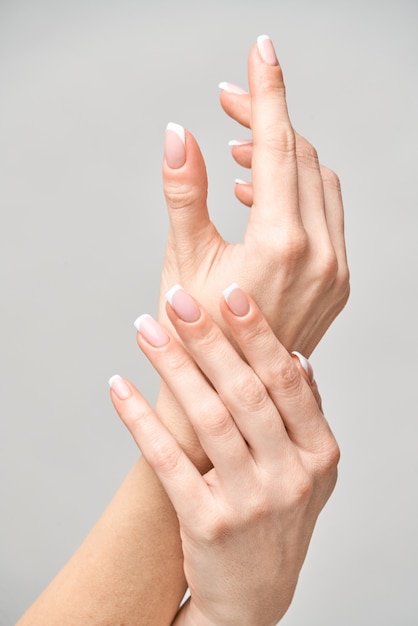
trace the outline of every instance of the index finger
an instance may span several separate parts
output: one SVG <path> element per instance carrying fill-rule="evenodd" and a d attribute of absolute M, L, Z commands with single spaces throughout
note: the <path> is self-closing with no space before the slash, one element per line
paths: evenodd
<path fill-rule="evenodd" d="M 287 232 L 288 228 L 296 225 L 302 227 L 298 198 L 298 188 L 295 134 L 289 118 L 282 70 L 279 64 L 271 39 L 265 35 L 258 38 L 257 43 L 249 53 L 249 81 L 251 96 L 251 125 L 253 136 L 253 155 L 252 164 L 254 201 L 250 219 L 250 223 L 262 224 L 263 230 L 272 227 L 274 231 Z"/>

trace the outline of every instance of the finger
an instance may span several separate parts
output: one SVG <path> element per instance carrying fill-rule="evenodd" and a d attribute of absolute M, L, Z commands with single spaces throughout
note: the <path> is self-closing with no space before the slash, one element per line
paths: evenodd
<path fill-rule="evenodd" d="M 207 498 L 207 487 L 198 471 L 185 454 L 175 439 L 162 423 L 149 404 L 131 383 L 117 375 L 110 378 L 109 383 L 111 390 L 111 399 L 118 414 L 130 432 L 145 458 L 157 475 L 166 491 L 179 517 L 187 520 L 187 524 L 192 524 L 199 519 Z M 192 493 L 194 498 L 189 498 Z"/>
<path fill-rule="evenodd" d="M 220 102 L 222 107 L 228 116 L 246 128 L 250 128 L 251 120 L 251 99 L 250 94 L 240 87 L 230 83 L 223 82 L 218 86 L 221 88 L 220 97 Z"/>
<path fill-rule="evenodd" d="M 331 170 L 326 167 L 321 165 L 320 170 L 322 178 L 324 191 L 325 211 L 329 234 L 336 254 L 340 273 L 348 274 L 348 270 L 344 230 L 344 210 L 340 182 L 338 176 Z"/>
<path fill-rule="evenodd" d="M 253 156 L 252 161 L 254 202 L 250 222 L 262 227 L 264 231 L 271 229 L 288 235 L 288 230 L 296 225 L 301 227 L 301 221 L 298 202 L 298 188 L 295 134 L 288 115 L 283 75 L 270 38 L 263 36 L 258 38 L 257 45 L 252 48 L 249 57 L 249 79 L 251 98 L 251 125 L 253 137 Z"/>
<path fill-rule="evenodd" d="M 300 212 L 303 224 L 306 231 L 310 237 L 312 242 L 320 252 L 333 250 L 328 230 L 325 212 L 325 204 L 323 184 L 317 151 L 305 138 L 296 133 L 296 154 L 298 170 L 298 191 Z"/>
<path fill-rule="evenodd" d="M 248 140 L 232 140 L 228 143 L 231 148 L 231 153 L 234 159 L 237 163 L 243 167 L 247 168 L 251 168 L 252 156 L 252 141 Z"/>
<path fill-rule="evenodd" d="M 298 352 L 294 351 L 291 354 L 301 374 L 309 385 L 314 396 L 321 411 L 322 411 L 322 399 L 319 393 L 318 387 L 316 382 L 314 378 L 313 369 L 311 365 L 307 359 L 302 355 Z"/>
<path fill-rule="evenodd" d="M 207 206 L 207 177 L 205 164 L 197 143 L 193 136 L 182 127 L 177 124 L 169 123 L 165 135 L 165 146 L 163 166 L 163 185 L 170 221 L 171 233 L 179 260 L 187 260 L 191 254 L 195 254 L 201 244 L 213 231 L 213 226 L 210 221 Z"/>
<path fill-rule="evenodd" d="M 304 138 L 296 134 L 296 145 L 298 169 L 298 193 L 301 218 L 308 238 L 311 262 L 311 272 L 322 287 L 325 283 L 327 287 L 334 286 L 338 270 L 338 261 L 331 237 L 325 208 L 326 203 L 322 176 L 317 153 L 314 147 Z"/>
<path fill-rule="evenodd" d="M 276 337 L 253 300 L 236 285 L 233 285 L 223 293 L 225 300 L 221 304 L 221 312 L 229 330 L 251 366 L 266 387 L 281 416 L 291 440 L 303 449 L 314 451 L 323 444 L 324 438 L 329 437 L 329 428 L 317 404 L 310 387 L 301 375 L 292 357 Z"/>
<path fill-rule="evenodd" d="M 134 322 L 138 331 L 137 341 L 140 348 L 168 386 L 190 421 L 206 454 L 218 471 L 224 474 L 235 471 L 243 466 L 248 456 L 248 449 L 244 442 L 232 417 L 216 392 L 202 373 L 195 362 L 182 345 L 169 335 L 165 329 L 149 315 L 142 315 Z M 187 313 L 189 318 L 194 316 L 193 306 L 188 306 Z"/>
<path fill-rule="evenodd" d="M 287 436 L 280 417 L 265 388 L 253 371 L 242 359 L 222 332 L 203 308 L 178 285 L 176 290 L 168 294 L 167 314 L 188 351 L 213 385 L 232 416 L 243 438 L 248 444 L 256 461 L 260 458 L 277 458 L 280 448 L 288 442 Z M 198 308 L 192 321 L 188 315 L 188 308 L 193 305 Z"/>
<path fill-rule="evenodd" d="M 248 207 L 252 206 L 253 198 L 252 185 L 246 181 L 240 179 L 236 179 L 235 182 L 235 189 L 234 187 L 235 194 L 238 200 Z"/>

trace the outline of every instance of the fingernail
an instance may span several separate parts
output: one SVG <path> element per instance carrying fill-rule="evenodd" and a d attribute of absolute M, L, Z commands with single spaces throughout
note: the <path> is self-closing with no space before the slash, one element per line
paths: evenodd
<path fill-rule="evenodd" d="M 306 373 L 311 384 L 314 382 L 314 374 L 313 369 L 310 363 L 306 357 L 305 357 L 300 353 L 294 350 L 291 354 L 296 356 L 305 372 Z"/>
<path fill-rule="evenodd" d="M 200 318 L 201 312 L 199 307 L 193 298 L 179 285 L 174 285 L 166 294 L 166 298 L 177 314 L 183 321 L 191 323 L 196 321 Z"/>
<path fill-rule="evenodd" d="M 168 166 L 173 169 L 177 169 L 183 166 L 186 160 L 185 137 L 185 131 L 183 127 L 177 124 L 171 122 L 166 126 L 164 152 L 165 150 L 165 158 Z"/>
<path fill-rule="evenodd" d="M 148 343 L 155 347 L 161 347 L 167 344 L 169 340 L 169 336 L 163 327 L 148 314 L 144 314 L 135 319 L 134 325 L 136 328 Z"/>
<path fill-rule="evenodd" d="M 228 145 L 232 147 L 237 146 L 250 145 L 252 144 L 252 140 L 237 140 L 233 139 L 228 142 Z"/>
<path fill-rule="evenodd" d="M 239 95 L 243 95 L 248 93 L 246 90 L 234 84 L 224 81 L 223 81 L 219 83 L 218 87 L 222 90 L 226 91 L 226 92 L 235 94 Z"/>
<path fill-rule="evenodd" d="M 228 306 L 233 313 L 238 316 L 241 317 L 245 316 L 249 311 L 250 309 L 248 298 L 246 294 L 242 291 L 236 283 L 232 283 L 230 286 L 223 291 L 223 296 Z"/>
<path fill-rule="evenodd" d="M 273 66 L 278 65 L 278 61 L 274 47 L 273 43 L 270 37 L 266 35 L 262 35 L 257 38 L 257 44 L 260 55 L 263 61 L 268 64 Z"/>
<path fill-rule="evenodd" d="M 126 383 L 121 376 L 117 375 L 113 375 L 109 380 L 109 385 L 112 390 L 115 394 L 120 400 L 125 400 L 131 396 L 131 389 Z"/>
<path fill-rule="evenodd" d="M 242 184 L 247 185 L 251 184 L 250 183 L 241 179 L 238 178 L 234 180 L 234 183 L 237 184 L 241 185 Z"/>

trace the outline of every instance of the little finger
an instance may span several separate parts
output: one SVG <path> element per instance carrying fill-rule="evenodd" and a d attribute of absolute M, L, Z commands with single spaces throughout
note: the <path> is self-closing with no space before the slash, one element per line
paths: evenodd
<path fill-rule="evenodd" d="M 152 408 L 145 399 L 132 384 L 118 375 L 110 377 L 111 398 L 115 408 L 121 419 L 128 429 L 143 455 L 161 481 L 180 519 L 184 519 L 192 527 L 201 520 L 209 494 L 207 486 L 198 470 L 188 458 L 176 440 L 162 423 Z"/>

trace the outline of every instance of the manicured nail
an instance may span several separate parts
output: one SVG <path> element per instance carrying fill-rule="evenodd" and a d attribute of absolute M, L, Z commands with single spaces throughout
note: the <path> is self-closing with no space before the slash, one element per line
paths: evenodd
<path fill-rule="evenodd" d="M 263 61 L 269 65 L 278 65 L 278 61 L 274 47 L 273 43 L 270 37 L 266 35 L 262 35 L 257 38 L 257 44 L 260 55 Z"/>
<path fill-rule="evenodd" d="M 246 294 L 242 291 L 236 283 L 232 283 L 230 286 L 223 291 L 223 296 L 228 306 L 233 313 L 238 316 L 241 317 L 245 316 L 249 311 L 250 309 L 248 298 Z"/>
<path fill-rule="evenodd" d="M 201 312 L 199 307 L 194 299 L 179 285 L 174 285 L 166 294 L 166 298 L 177 314 L 183 321 L 191 323 L 196 321 L 200 318 Z"/>
<path fill-rule="evenodd" d="M 234 84 L 227 82 L 223 81 L 221 82 L 220 82 L 218 86 L 220 89 L 232 94 L 243 95 L 248 93 L 247 91 L 240 87 Z"/>
<path fill-rule="evenodd" d="M 305 357 L 300 353 L 294 350 L 291 354 L 296 356 L 305 372 L 306 373 L 311 384 L 314 382 L 314 374 L 313 369 L 310 363 L 306 357 Z"/>
<path fill-rule="evenodd" d="M 186 160 L 185 137 L 185 131 L 183 127 L 177 124 L 171 122 L 166 126 L 165 139 L 165 144 L 164 148 L 165 152 L 165 158 L 168 166 L 173 169 L 177 169 L 183 166 Z"/>
<path fill-rule="evenodd" d="M 134 325 L 138 331 L 148 343 L 155 347 L 161 347 L 167 344 L 169 340 L 169 336 L 162 326 L 148 314 L 143 314 L 135 320 Z"/>
<path fill-rule="evenodd" d="M 247 181 L 245 181 L 241 179 L 238 178 L 234 180 L 235 185 L 236 184 L 243 185 L 247 185 L 251 184 Z"/>
<path fill-rule="evenodd" d="M 237 146 L 250 145 L 252 144 L 252 140 L 237 140 L 233 139 L 228 142 L 228 145 L 232 147 Z"/>
<path fill-rule="evenodd" d="M 126 383 L 121 376 L 117 375 L 113 375 L 109 380 L 109 385 L 112 390 L 115 394 L 120 400 L 125 400 L 131 396 L 131 389 Z"/>

